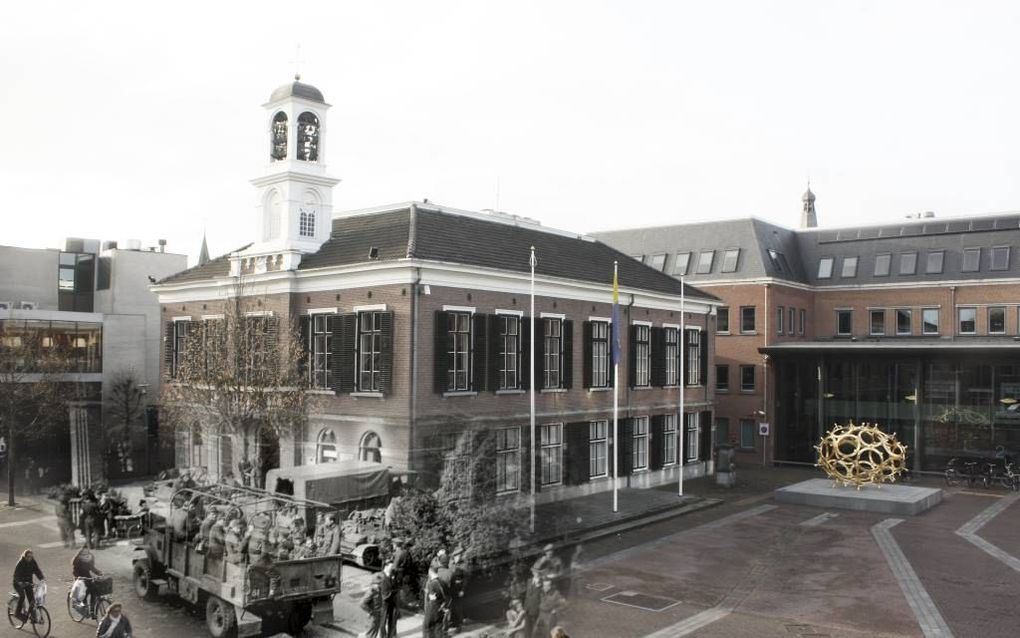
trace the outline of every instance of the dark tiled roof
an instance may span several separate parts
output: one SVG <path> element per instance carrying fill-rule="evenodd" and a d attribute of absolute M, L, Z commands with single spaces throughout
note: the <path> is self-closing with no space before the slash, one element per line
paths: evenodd
<path fill-rule="evenodd" d="M 351 264 L 371 261 L 369 253 L 372 247 L 378 249 L 377 261 L 384 261 L 406 258 L 409 234 L 409 209 L 334 219 L 330 239 L 326 241 L 316 253 L 304 256 L 299 266 L 300 270 Z"/>
<path fill-rule="evenodd" d="M 610 288 L 612 282 L 613 262 L 618 260 L 620 287 L 679 295 L 682 287 L 678 280 L 638 262 L 602 242 L 546 231 L 532 226 L 521 226 L 433 209 L 422 203 L 417 207 L 413 234 L 410 209 L 406 207 L 382 212 L 334 218 L 331 236 L 316 253 L 304 256 L 298 267 L 302 270 L 413 258 L 526 273 L 530 271 L 529 260 L 530 246 L 536 247 L 537 274 L 590 282 Z M 166 279 L 160 283 L 178 283 L 228 275 L 229 269 L 227 256 L 221 256 L 202 266 L 195 267 Z M 686 296 L 714 301 L 714 296 L 687 284 Z M 370 257 L 371 248 L 376 248 L 375 258 Z"/>
<path fill-rule="evenodd" d="M 422 259 L 467 264 L 520 272 L 530 272 L 529 259 L 530 247 L 535 246 L 537 260 L 536 273 L 545 275 L 591 282 L 611 286 L 614 261 L 618 261 L 620 287 L 680 295 L 680 281 L 631 259 L 625 254 L 600 241 L 548 232 L 532 227 L 515 225 L 420 208 L 418 215 L 415 256 Z M 693 297 L 716 299 L 711 295 L 688 285 L 686 295 Z"/>
<path fill-rule="evenodd" d="M 229 262 L 229 256 L 234 253 L 247 249 L 251 244 L 249 244 L 229 253 L 217 257 L 201 265 L 197 265 L 160 280 L 158 284 L 171 284 L 198 281 L 228 276 L 230 267 Z"/>

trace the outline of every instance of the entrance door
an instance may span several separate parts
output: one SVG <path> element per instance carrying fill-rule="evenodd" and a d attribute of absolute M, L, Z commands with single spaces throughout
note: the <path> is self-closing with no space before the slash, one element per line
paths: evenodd
<path fill-rule="evenodd" d="M 263 487 L 265 484 L 265 475 L 271 469 L 278 468 L 280 464 L 280 454 L 279 439 L 275 432 L 270 428 L 266 427 L 261 427 L 257 437 L 257 479 L 258 487 Z"/>

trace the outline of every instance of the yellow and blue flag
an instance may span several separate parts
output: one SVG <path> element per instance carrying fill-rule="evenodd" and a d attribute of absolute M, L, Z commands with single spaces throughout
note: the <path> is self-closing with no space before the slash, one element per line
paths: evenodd
<path fill-rule="evenodd" d="M 619 363 L 621 359 L 620 347 L 619 314 L 619 302 L 618 279 L 616 264 L 614 262 L 612 319 L 611 328 L 611 341 L 612 361 L 614 365 Z"/>

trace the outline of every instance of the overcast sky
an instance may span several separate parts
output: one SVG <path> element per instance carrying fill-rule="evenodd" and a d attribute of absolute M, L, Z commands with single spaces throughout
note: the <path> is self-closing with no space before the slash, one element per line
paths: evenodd
<path fill-rule="evenodd" d="M 275 87 L 290 80 L 299 43 L 303 80 L 321 89 L 330 105 L 326 143 L 330 173 L 343 180 L 334 191 L 335 208 L 343 210 L 424 198 L 457 208 L 484 209 L 498 207 L 559 228 L 586 231 L 754 215 L 787 225 L 798 224 L 801 196 L 810 177 L 822 226 L 893 220 L 927 209 L 946 216 L 1020 209 L 1020 2 L 553 2 L 245 2 L 241 14 L 217 2 L 127 3 L 35 2 L 7 4 L 0 20 L 0 120 L 4 121 L 0 170 L 4 244 L 56 248 L 64 237 L 169 239 L 169 250 L 196 255 L 204 228 L 214 255 L 253 239 L 255 190 L 248 182 L 262 172 L 268 155 L 262 105 Z"/>

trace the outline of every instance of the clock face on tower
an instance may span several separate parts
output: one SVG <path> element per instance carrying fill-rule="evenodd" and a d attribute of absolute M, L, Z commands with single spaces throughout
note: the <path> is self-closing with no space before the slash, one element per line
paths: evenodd
<path fill-rule="evenodd" d="M 312 206 L 306 205 L 299 208 L 299 237 L 314 237 L 316 233 L 315 231 L 316 223 L 316 209 Z"/>

